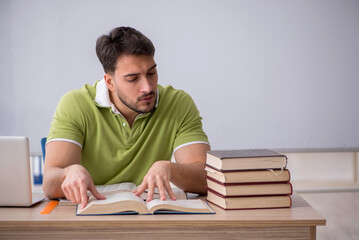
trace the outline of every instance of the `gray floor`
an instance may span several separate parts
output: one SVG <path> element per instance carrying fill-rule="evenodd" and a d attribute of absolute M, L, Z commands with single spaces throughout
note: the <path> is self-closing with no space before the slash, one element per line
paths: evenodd
<path fill-rule="evenodd" d="M 326 226 L 317 227 L 317 240 L 359 240 L 359 192 L 329 192 L 327 193 L 300 193 L 301 196 L 324 217 L 326 218 L 327 222 Z"/>

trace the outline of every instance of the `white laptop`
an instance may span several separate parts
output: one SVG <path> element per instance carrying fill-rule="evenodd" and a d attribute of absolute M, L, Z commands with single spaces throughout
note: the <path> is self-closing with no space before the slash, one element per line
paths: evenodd
<path fill-rule="evenodd" d="M 10 137 L 0 136 L 0 202 L 0 206 L 17 206 L 22 207 L 31 206 L 45 198 L 42 196 L 35 199 L 32 195 L 31 170 L 30 160 L 29 141 L 27 137 L 16 137 L 12 136 Z"/>

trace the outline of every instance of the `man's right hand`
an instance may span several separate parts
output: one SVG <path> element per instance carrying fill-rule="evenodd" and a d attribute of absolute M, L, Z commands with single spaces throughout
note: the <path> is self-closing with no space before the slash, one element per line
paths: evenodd
<path fill-rule="evenodd" d="M 99 193 L 95 187 L 91 177 L 87 170 L 82 166 L 78 164 L 74 164 L 69 166 L 64 169 L 63 181 L 61 187 L 63 192 L 67 199 L 77 204 L 81 204 L 81 208 L 86 207 L 88 200 L 87 189 L 91 192 L 95 198 L 102 200 L 107 198 Z"/>

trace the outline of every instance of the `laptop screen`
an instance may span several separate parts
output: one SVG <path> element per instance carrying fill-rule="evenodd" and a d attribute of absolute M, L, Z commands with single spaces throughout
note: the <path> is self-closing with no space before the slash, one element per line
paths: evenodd
<path fill-rule="evenodd" d="M 31 175 L 30 160 L 29 141 L 27 137 L 17 137 L 13 136 L 9 137 L 4 136 L 0 136 L 0 190 L 1 194 L 0 201 L 0 206 L 30 206 L 32 203 L 32 194 Z"/>

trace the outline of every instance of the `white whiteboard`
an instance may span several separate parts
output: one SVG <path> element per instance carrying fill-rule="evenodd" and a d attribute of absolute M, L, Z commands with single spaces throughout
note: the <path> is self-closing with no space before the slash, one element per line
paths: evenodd
<path fill-rule="evenodd" d="M 262 0 L 246 1 L 230 0 L 194 1 L 190 0 L 178 1 L 154 0 L 127 1 L 111 0 L 102 1 L 42 0 L 0 0 L 0 135 L 27 135 L 30 139 L 32 152 L 40 152 L 40 138 L 47 135 L 53 113 L 60 97 L 70 89 L 79 88 L 86 83 L 93 83 L 103 77 L 103 71 L 95 53 L 95 42 L 97 37 L 118 26 L 132 26 L 144 33 L 154 42 L 156 49 L 155 59 L 158 65 L 159 83 L 163 85 L 172 84 L 175 88 L 184 89 L 192 95 L 203 117 L 204 128 L 214 149 L 255 148 L 324 148 L 359 147 L 359 2 L 346 0 L 329 1 L 323 0 Z"/>

